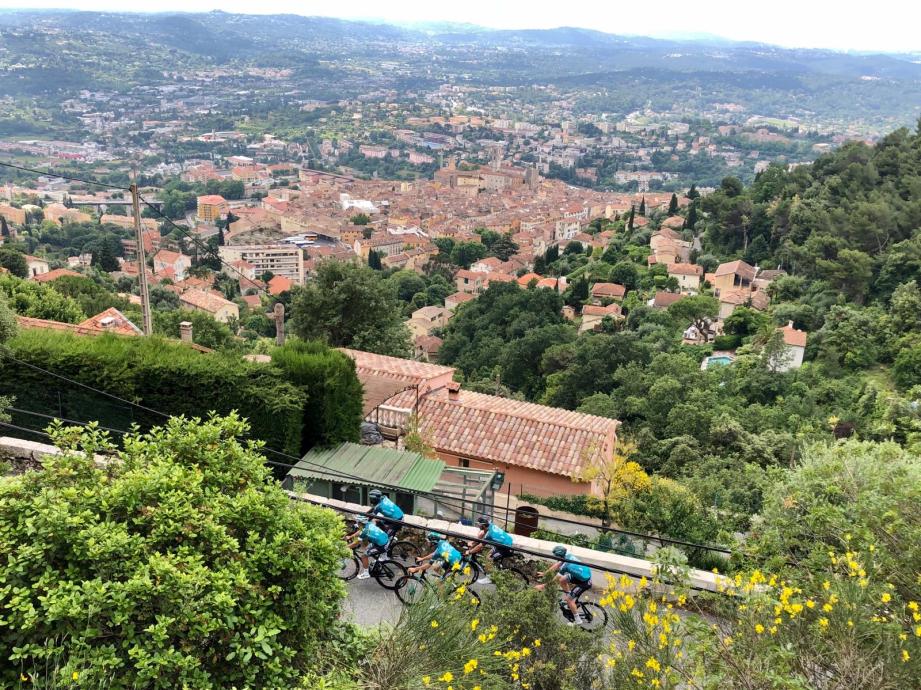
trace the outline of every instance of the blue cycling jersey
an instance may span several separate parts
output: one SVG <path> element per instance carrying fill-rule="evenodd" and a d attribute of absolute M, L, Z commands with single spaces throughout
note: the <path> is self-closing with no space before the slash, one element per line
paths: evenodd
<path fill-rule="evenodd" d="M 578 562 L 577 558 L 571 555 L 566 555 L 567 560 L 572 562 L 563 563 L 562 567 L 558 570 L 560 574 L 569 574 L 572 579 L 583 582 L 591 581 L 591 568 Z"/>
<path fill-rule="evenodd" d="M 513 543 L 513 539 L 511 535 L 494 524 L 490 523 L 489 527 L 485 535 L 485 540 L 504 546 L 511 546 Z"/>
<path fill-rule="evenodd" d="M 386 546 L 390 539 L 389 535 L 372 522 L 368 522 L 364 527 L 360 535 L 361 538 L 370 542 L 378 546 Z"/>
<path fill-rule="evenodd" d="M 372 507 L 370 513 L 373 515 L 378 515 L 395 520 L 402 520 L 404 516 L 404 512 L 392 501 L 386 497 L 382 497 L 377 505 Z"/>
<path fill-rule="evenodd" d="M 462 561 L 462 554 L 446 540 L 440 540 L 436 546 L 433 561 L 441 561 L 446 568 L 450 568 Z"/>

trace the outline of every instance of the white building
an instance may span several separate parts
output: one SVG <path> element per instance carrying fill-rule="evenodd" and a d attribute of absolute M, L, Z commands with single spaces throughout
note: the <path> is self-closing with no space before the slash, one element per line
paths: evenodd
<path fill-rule="evenodd" d="M 297 285 L 302 285 L 304 281 L 304 265 L 303 252 L 299 247 L 289 244 L 261 244 L 259 245 L 226 245 L 218 248 L 220 257 L 223 262 L 231 264 L 236 261 L 244 261 L 252 265 L 254 274 L 257 278 L 269 270 L 273 275 L 287 277 Z"/>
<path fill-rule="evenodd" d="M 782 353 L 777 355 L 771 363 L 771 367 L 776 371 L 781 372 L 799 368 L 802 366 L 807 340 L 807 333 L 794 328 L 792 320 L 785 326 L 778 329 L 782 334 L 785 347 Z"/>

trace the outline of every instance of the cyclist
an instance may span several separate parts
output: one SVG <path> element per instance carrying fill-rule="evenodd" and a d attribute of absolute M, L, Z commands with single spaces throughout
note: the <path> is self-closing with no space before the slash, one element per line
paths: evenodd
<path fill-rule="evenodd" d="M 400 524 L 390 520 L 402 520 L 404 516 L 404 512 L 392 501 L 386 496 L 384 496 L 380 489 L 374 488 L 369 493 L 369 501 L 371 505 L 368 515 L 373 518 L 380 516 L 376 518 L 377 523 L 392 539 L 402 529 Z"/>
<path fill-rule="evenodd" d="M 476 520 L 480 531 L 476 538 L 486 541 L 474 542 L 464 553 L 465 557 L 471 556 L 482 551 L 487 541 L 492 548 L 490 557 L 496 565 L 501 559 L 512 555 L 511 547 L 513 543 L 513 538 L 509 533 L 495 525 L 485 516 L 481 516 Z M 483 576 L 477 580 L 477 584 L 488 584 L 492 581 L 484 572 Z"/>
<path fill-rule="evenodd" d="M 379 557 L 386 552 L 390 539 L 387 533 L 366 517 L 362 516 L 357 519 L 359 529 L 346 537 L 349 547 L 354 550 L 362 542 L 367 545 L 363 552 L 358 552 L 363 569 L 358 574 L 356 579 L 362 580 L 370 578 L 369 567 L 369 557 Z"/>
<path fill-rule="evenodd" d="M 421 564 L 407 569 L 409 574 L 414 574 L 426 571 L 434 565 L 440 566 L 444 578 L 453 571 L 455 566 L 460 567 L 462 560 L 462 554 L 442 535 L 436 532 L 428 532 L 426 536 L 427 541 L 435 545 L 432 552 L 416 559 Z"/>
<path fill-rule="evenodd" d="M 538 576 L 541 580 L 547 573 L 556 572 L 558 583 L 565 593 L 565 601 L 573 616 L 573 621 L 568 625 L 581 625 L 584 621 L 576 605 L 577 599 L 584 593 L 592 588 L 591 571 L 589 567 L 580 563 L 576 557 L 568 554 L 566 547 L 557 544 L 552 550 L 553 556 L 559 559 Z M 539 590 L 544 590 L 545 584 L 541 583 L 534 587 Z"/>

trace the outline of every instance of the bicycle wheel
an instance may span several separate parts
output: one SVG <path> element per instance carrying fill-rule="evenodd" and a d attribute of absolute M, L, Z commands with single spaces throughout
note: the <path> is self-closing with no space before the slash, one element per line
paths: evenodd
<path fill-rule="evenodd" d="M 395 542 L 388 551 L 391 558 L 402 563 L 412 563 L 416 557 L 420 555 L 418 549 L 414 543 L 405 540 Z"/>
<path fill-rule="evenodd" d="M 341 579 L 347 581 L 351 580 L 359 573 L 360 563 L 358 558 L 354 556 L 347 556 L 342 558 L 340 567 L 336 574 Z"/>
<path fill-rule="evenodd" d="M 390 560 L 386 561 L 378 561 L 373 568 L 373 575 L 379 584 L 386 589 L 395 590 L 400 580 L 407 576 L 406 568 L 401 564 L 395 561 Z"/>
<path fill-rule="evenodd" d="M 397 597 L 404 605 L 412 605 L 424 598 L 428 586 L 426 582 L 420 578 L 414 575 L 407 575 L 399 579 L 394 590 Z"/>
<path fill-rule="evenodd" d="M 584 630 L 592 632 L 602 629 L 607 625 L 607 614 L 601 606 L 593 602 L 579 602 L 579 607 L 583 621 L 580 627 Z"/>
<path fill-rule="evenodd" d="M 472 559 L 464 562 L 461 571 L 458 572 L 457 579 L 468 585 L 472 585 L 483 576 L 484 572 L 478 561 Z"/>

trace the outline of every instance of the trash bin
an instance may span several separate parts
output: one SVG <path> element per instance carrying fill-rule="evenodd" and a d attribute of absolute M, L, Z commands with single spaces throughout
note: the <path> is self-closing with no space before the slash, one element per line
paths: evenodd
<path fill-rule="evenodd" d="M 529 506 L 521 506 L 515 510 L 514 533 L 521 536 L 529 537 L 538 527 L 539 513 L 537 509 Z"/>

